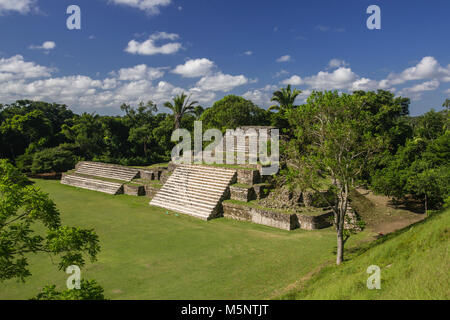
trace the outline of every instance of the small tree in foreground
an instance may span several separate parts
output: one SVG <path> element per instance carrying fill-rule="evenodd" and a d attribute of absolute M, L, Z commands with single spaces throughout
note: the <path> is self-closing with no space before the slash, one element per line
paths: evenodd
<path fill-rule="evenodd" d="M 104 289 L 94 280 L 89 281 L 83 279 L 80 283 L 80 289 L 68 289 L 61 291 L 57 291 L 55 285 L 45 286 L 40 293 L 34 298 L 31 300 L 105 300 L 104 294 Z"/>
<path fill-rule="evenodd" d="M 337 234 L 337 265 L 343 261 L 344 253 L 344 245 L 348 237 L 344 230 L 350 190 L 356 185 L 366 164 L 374 155 L 381 145 L 380 139 L 373 137 L 365 128 L 370 120 L 370 114 L 363 109 L 364 103 L 363 98 L 353 95 L 344 94 L 340 95 L 336 92 L 313 92 L 305 105 L 298 109 L 290 111 L 288 115 L 291 125 L 295 127 L 295 137 L 287 148 L 287 164 L 289 181 L 304 190 L 308 188 L 318 191 L 323 188 L 324 182 L 330 179 L 335 191 L 336 201 L 332 202 L 324 196 L 324 200 L 332 207 L 334 215 L 334 223 Z"/>
<path fill-rule="evenodd" d="M 54 203 L 47 194 L 41 191 L 36 187 L 29 184 L 26 178 L 12 165 L 6 160 L 0 160 L 0 281 L 16 278 L 22 280 L 31 275 L 28 266 L 28 257 L 33 254 L 46 253 L 60 258 L 59 269 L 64 270 L 71 265 L 83 266 L 85 262 L 84 255 L 86 255 L 93 261 L 100 249 L 98 238 L 94 231 L 72 227 L 62 226 L 59 213 Z M 38 231 L 37 225 L 44 227 L 44 231 Z"/>

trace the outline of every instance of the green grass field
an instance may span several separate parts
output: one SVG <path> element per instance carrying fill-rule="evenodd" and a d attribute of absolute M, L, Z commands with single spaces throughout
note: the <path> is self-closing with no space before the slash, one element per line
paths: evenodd
<path fill-rule="evenodd" d="M 147 197 L 113 196 L 63 185 L 56 181 L 37 180 L 36 184 L 49 194 L 61 212 L 62 220 L 65 225 L 96 229 L 102 249 L 96 262 L 87 264 L 82 270 L 82 278 L 95 279 L 105 288 L 105 296 L 110 299 L 263 299 L 276 297 L 284 293 L 294 283 L 322 265 L 334 261 L 335 235 L 333 228 L 316 231 L 295 230 L 290 232 L 263 226 L 221 218 L 206 222 L 185 215 L 166 214 L 165 210 L 149 206 Z M 63 289 L 68 275 L 57 269 L 56 261 L 46 254 L 30 256 L 29 262 L 32 275 L 25 283 L 10 280 L 0 284 L 0 299 L 27 299 L 36 295 L 44 285 L 54 284 Z M 349 247 L 367 238 L 368 234 L 363 232 L 348 242 Z"/>
<path fill-rule="evenodd" d="M 369 244 L 360 255 L 352 258 L 341 266 L 329 266 L 324 268 L 316 275 L 287 294 L 282 297 L 286 299 L 446 299 L 450 299 L 450 209 L 442 213 L 436 214 L 428 219 L 389 235 Z M 381 269 L 381 290 L 367 290 L 366 281 L 368 277 L 366 270 L 369 265 L 378 265 Z"/>

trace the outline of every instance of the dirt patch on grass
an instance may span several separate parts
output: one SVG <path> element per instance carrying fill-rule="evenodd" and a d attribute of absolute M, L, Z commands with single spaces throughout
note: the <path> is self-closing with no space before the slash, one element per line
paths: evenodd
<path fill-rule="evenodd" d="M 387 234 L 403 228 L 426 218 L 426 215 L 418 210 L 416 203 L 397 205 L 389 197 L 380 195 L 375 195 L 372 191 L 364 189 L 357 189 L 351 193 L 352 202 L 352 206 L 361 217 L 366 224 L 366 228 L 378 234 Z"/>

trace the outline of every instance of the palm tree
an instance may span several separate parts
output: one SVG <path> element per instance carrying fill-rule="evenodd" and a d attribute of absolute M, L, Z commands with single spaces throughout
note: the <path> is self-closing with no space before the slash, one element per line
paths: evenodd
<path fill-rule="evenodd" d="M 294 107 L 294 104 L 295 100 L 302 92 L 301 90 L 293 89 L 295 90 L 291 91 L 291 85 L 288 85 L 287 88 L 282 88 L 279 90 L 274 92 L 271 101 L 276 102 L 279 104 L 277 105 L 273 105 L 269 107 L 268 111 L 276 110 L 280 112 L 283 112 Z"/>
<path fill-rule="evenodd" d="M 173 104 L 169 101 L 165 103 L 164 104 L 165 107 L 170 109 L 173 112 L 175 120 L 175 129 L 179 129 L 181 124 L 182 117 L 188 113 L 192 113 L 195 109 L 195 105 L 199 102 L 195 101 L 190 102 L 190 95 L 189 97 L 184 93 L 183 93 L 173 98 Z"/>
<path fill-rule="evenodd" d="M 446 99 L 442 106 L 448 108 L 450 108 L 450 99 Z"/>

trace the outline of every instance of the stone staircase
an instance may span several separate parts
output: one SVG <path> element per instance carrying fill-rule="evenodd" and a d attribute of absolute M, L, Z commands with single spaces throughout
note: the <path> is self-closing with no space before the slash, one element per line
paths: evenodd
<path fill-rule="evenodd" d="M 115 183 L 101 180 L 93 179 L 75 175 L 63 174 L 61 181 L 62 184 L 68 185 L 91 190 L 98 191 L 113 195 L 123 193 L 123 185 L 119 183 Z"/>
<path fill-rule="evenodd" d="M 135 178 L 139 175 L 139 171 L 140 170 L 122 166 L 93 162 L 84 161 L 77 164 L 75 173 L 112 179 L 124 181 L 128 182 Z"/>
<path fill-rule="evenodd" d="M 151 201 L 150 205 L 161 207 L 173 211 L 190 215 L 204 220 L 208 220 L 217 217 L 221 215 L 221 201 L 228 196 L 229 190 L 229 185 L 235 182 L 236 178 L 236 170 L 200 165 L 180 165 L 175 170 L 164 185 Z"/>

